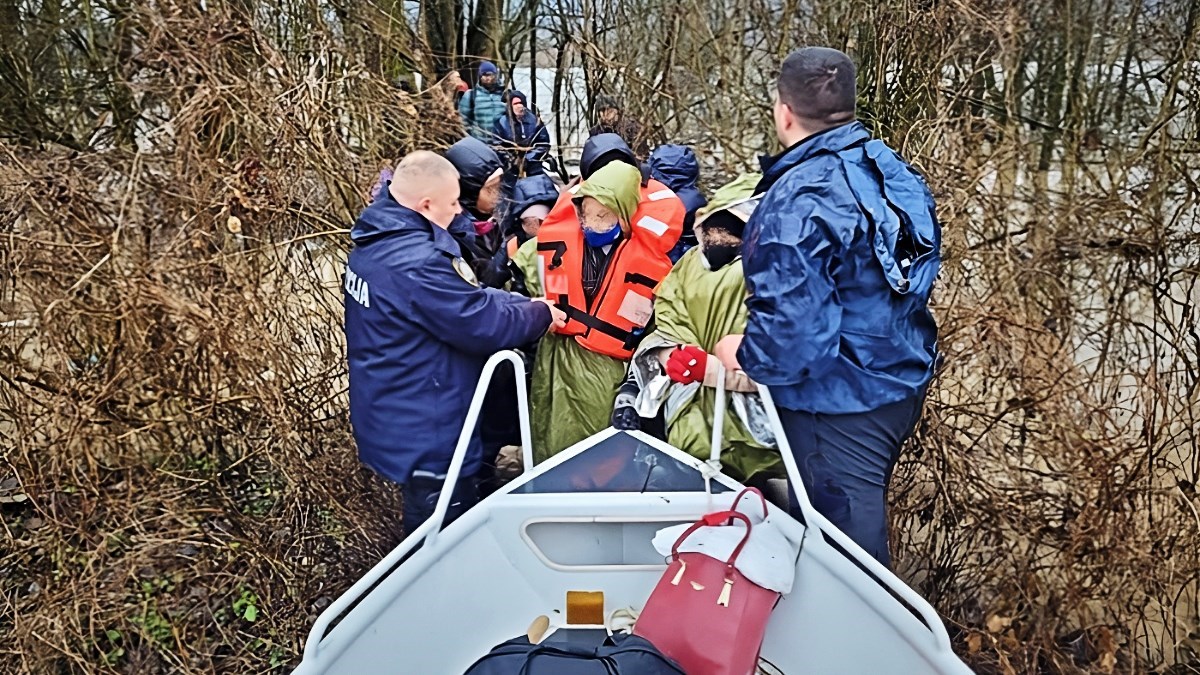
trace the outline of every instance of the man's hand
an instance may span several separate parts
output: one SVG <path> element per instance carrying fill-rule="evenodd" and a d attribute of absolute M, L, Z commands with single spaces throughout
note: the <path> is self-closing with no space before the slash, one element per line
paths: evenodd
<path fill-rule="evenodd" d="M 562 310 L 558 309 L 552 301 L 547 298 L 533 298 L 532 302 L 540 302 L 544 304 L 550 309 L 552 317 L 552 323 L 550 327 L 551 330 L 564 328 L 567 322 L 567 316 Z"/>
<path fill-rule="evenodd" d="M 688 345 L 679 347 L 670 353 L 666 366 L 667 375 L 675 382 L 682 384 L 689 384 L 695 382 L 703 382 L 709 356 L 705 351 L 697 346 Z"/>
<path fill-rule="evenodd" d="M 721 339 L 714 347 L 714 354 L 720 361 L 725 368 L 730 371 L 742 370 L 737 358 L 737 353 L 744 336 L 741 334 L 732 334 Z"/>

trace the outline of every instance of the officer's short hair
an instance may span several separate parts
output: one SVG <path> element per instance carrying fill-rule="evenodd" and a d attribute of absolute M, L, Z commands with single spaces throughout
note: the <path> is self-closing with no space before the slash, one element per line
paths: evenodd
<path fill-rule="evenodd" d="M 856 86 L 856 69 L 848 55 L 835 49 L 820 47 L 806 47 L 792 52 L 783 61 L 778 79 L 777 89 L 780 100 L 785 104 L 799 117 L 819 127 L 832 127 L 851 121 L 855 118 Z"/>
<path fill-rule="evenodd" d="M 393 182 L 404 184 L 418 179 L 439 178 L 448 178 L 456 181 L 460 178 L 458 172 L 450 161 L 444 157 L 434 152 L 421 150 L 410 153 L 401 160 L 394 170 Z"/>

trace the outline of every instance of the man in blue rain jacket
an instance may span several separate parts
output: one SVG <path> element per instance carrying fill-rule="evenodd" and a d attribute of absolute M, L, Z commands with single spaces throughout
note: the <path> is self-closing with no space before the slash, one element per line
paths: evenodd
<path fill-rule="evenodd" d="M 828 48 L 805 48 L 788 55 L 781 68 L 774 111 L 777 134 L 787 150 L 763 162 L 764 176 L 758 190 L 766 193 L 746 228 L 743 248 L 749 315 L 745 335 L 726 338 L 714 351 L 728 367 L 740 367 L 752 380 L 770 387 L 809 497 L 816 509 L 886 566 L 889 562 L 885 492 L 902 445 L 914 430 L 936 359 L 936 325 L 927 305 L 940 264 L 940 229 L 935 216 L 933 199 L 922 177 L 881 141 L 872 139 L 863 125 L 855 121 L 855 69 L 847 55 Z"/>
<path fill-rule="evenodd" d="M 459 245 L 446 229 L 459 211 L 458 175 L 450 161 L 431 152 L 414 152 L 402 160 L 385 192 L 361 214 L 350 233 L 355 246 L 349 255 L 344 284 L 351 424 L 361 461 L 381 475 L 402 485 L 404 530 L 409 534 L 432 514 L 484 363 L 493 352 L 529 343 L 544 334 L 554 321 L 564 317 L 548 303 L 481 286 L 462 257 Z M 481 448 L 477 433 L 472 439 L 447 518 L 447 523 L 477 501 Z"/>

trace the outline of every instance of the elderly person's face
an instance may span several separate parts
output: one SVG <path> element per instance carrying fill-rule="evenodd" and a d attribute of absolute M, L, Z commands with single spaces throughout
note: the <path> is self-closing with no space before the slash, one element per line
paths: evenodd
<path fill-rule="evenodd" d="M 489 178 L 481 189 L 476 200 L 476 208 L 481 214 L 489 215 L 493 213 L 500 200 L 501 194 L 501 186 L 502 170 L 496 170 Z"/>
<path fill-rule="evenodd" d="M 526 111 L 526 107 L 523 101 L 519 99 L 513 99 L 512 104 L 512 108 L 514 116 L 518 117 L 522 117 Z"/>
<path fill-rule="evenodd" d="M 606 233 L 619 226 L 619 218 L 610 210 L 593 197 L 584 197 L 578 208 L 580 226 L 585 230 L 601 234 Z"/>

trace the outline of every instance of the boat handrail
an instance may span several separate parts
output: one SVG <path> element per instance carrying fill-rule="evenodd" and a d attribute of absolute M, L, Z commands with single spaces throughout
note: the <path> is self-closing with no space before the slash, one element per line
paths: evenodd
<path fill-rule="evenodd" d="M 858 564 L 869 571 L 875 580 L 914 609 L 933 634 L 937 649 L 951 650 L 950 642 L 943 623 L 932 606 L 873 557 L 869 555 L 840 530 L 817 512 L 809 499 L 794 455 L 768 387 L 764 385 L 756 383 L 784 464 L 791 490 L 795 493 L 806 528 L 806 536 L 811 536 L 812 531 L 817 531 L 835 541 L 846 554 L 852 556 Z M 724 366 L 718 361 L 716 365 L 716 393 L 709 465 L 719 471 L 723 439 L 724 420 L 727 413 Z"/>
<path fill-rule="evenodd" d="M 779 415 L 770 400 L 770 395 L 765 386 L 755 382 L 768 413 L 768 418 L 784 464 L 789 483 L 796 495 L 805 524 L 814 522 L 813 516 L 816 512 L 807 495 L 795 458 L 790 451 Z M 721 466 L 719 458 L 722 450 L 724 421 L 727 414 L 725 379 L 726 370 L 721 362 L 716 360 L 716 393 L 709 465 L 719 470 Z M 716 356 L 710 356 L 714 361 Z"/>
<path fill-rule="evenodd" d="M 304 647 L 303 659 L 307 660 L 316 658 L 330 625 L 399 564 L 405 557 L 421 543 L 427 546 L 433 543 L 440 532 L 456 485 L 480 414 L 486 393 L 497 367 L 506 361 L 512 364 L 515 371 L 518 412 L 525 472 L 533 468 L 533 458 L 524 361 L 516 351 L 507 350 L 493 354 L 485 364 L 478 382 L 441 491 L 433 515 L 413 532 L 320 614 L 310 631 Z"/>
<path fill-rule="evenodd" d="M 807 531 L 815 530 L 836 542 L 845 554 L 852 557 L 857 564 L 869 571 L 871 576 L 895 596 L 901 599 L 915 611 L 933 634 L 936 648 L 943 651 L 953 651 L 943 622 L 933 607 L 924 599 L 875 558 L 867 553 L 847 535 L 818 513 L 808 499 L 797 464 L 769 389 L 766 385 L 757 384 L 758 390 L 775 434 L 776 443 L 786 468 L 791 489 L 796 493 Z M 718 375 L 724 377 L 719 370 Z"/>

